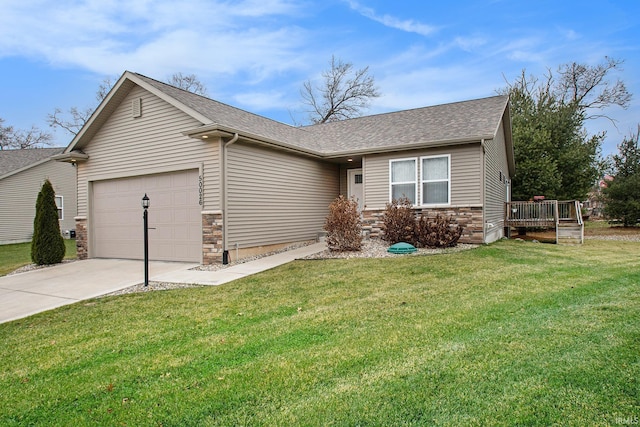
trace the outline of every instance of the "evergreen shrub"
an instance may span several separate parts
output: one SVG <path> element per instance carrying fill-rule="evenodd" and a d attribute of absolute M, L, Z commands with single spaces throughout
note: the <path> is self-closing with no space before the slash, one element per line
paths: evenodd
<path fill-rule="evenodd" d="M 65 255 L 65 245 L 60 230 L 58 211 L 55 200 L 55 192 L 50 181 L 47 179 L 44 183 L 38 195 L 36 203 L 36 213 L 34 221 L 34 227 L 31 245 L 31 258 L 34 263 L 40 265 L 47 265 L 59 263 L 62 261 Z"/>

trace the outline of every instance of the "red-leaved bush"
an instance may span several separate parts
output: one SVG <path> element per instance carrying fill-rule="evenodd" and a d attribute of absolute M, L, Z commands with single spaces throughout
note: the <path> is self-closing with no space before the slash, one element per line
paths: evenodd
<path fill-rule="evenodd" d="M 401 198 L 386 204 L 383 217 L 384 235 L 381 237 L 390 244 L 401 242 L 409 243 L 417 247 L 424 247 L 435 248 L 452 247 L 456 245 L 463 232 L 463 227 L 458 224 L 452 223 L 452 218 L 443 216 L 439 214 L 432 220 L 428 219 L 421 215 L 420 219 L 416 221 L 410 200 L 406 198 Z"/>
<path fill-rule="evenodd" d="M 329 212 L 325 222 L 324 228 L 327 232 L 327 244 L 330 251 L 359 251 L 362 246 L 362 226 L 357 202 L 354 197 L 350 199 L 341 195 L 329 205 Z"/>
<path fill-rule="evenodd" d="M 452 247 L 456 245 L 463 232 L 463 228 L 460 224 L 451 224 L 451 217 L 445 217 L 438 214 L 433 221 L 426 219 L 423 214 L 416 225 L 416 235 L 419 245 L 423 247 L 438 248 Z"/>
<path fill-rule="evenodd" d="M 416 223 L 410 200 L 404 196 L 399 199 L 393 199 L 391 203 L 387 203 L 384 212 L 383 221 L 384 235 L 381 237 L 391 245 L 400 242 L 412 243 L 415 247 L 416 242 L 415 235 L 415 230 Z"/>

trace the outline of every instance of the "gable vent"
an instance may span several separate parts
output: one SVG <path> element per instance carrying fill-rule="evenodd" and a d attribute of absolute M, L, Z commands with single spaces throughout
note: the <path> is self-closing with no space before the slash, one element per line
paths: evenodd
<path fill-rule="evenodd" d="M 136 98 L 132 100 L 132 117 L 134 118 L 141 117 L 142 114 L 141 109 L 141 103 L 142 99 L 140 98 Z"/>

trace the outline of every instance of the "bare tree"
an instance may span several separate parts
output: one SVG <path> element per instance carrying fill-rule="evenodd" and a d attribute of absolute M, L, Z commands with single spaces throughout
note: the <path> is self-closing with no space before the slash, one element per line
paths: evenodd
<path fill-rule="evenodd" d="M 205 86 L 195 74 L 184 75 L 180 72 L 177 72 L 167 79 L 166 82 L 171 85 L 198 95 L 204 96 L 208 96 L 207 88 Z"/>
<path fill-rule="evenodd" d="M 53 113 L 47 115 L 47 121 L 50 127 L 57 128 L 61 128 L 69 133 L 76 136 L 90 118 L 95 110 L 96 106 L 89 106 L 84 108 L 72 107 L 65 112 L 56 106 Z M 116 77 L 107 76 L 102 80 L 95 95 L 96 105 L 100 104 L 108 94 L 111 89 L 117 80 Z"/>
<path fill-rule="evenodd" d="M 6 121 L 2 118 L 0 118 L 0 150 L 2 150 L 9 147 L 9 144 L 11 140 L 11 136 L 13 132 L 13 127 L 11 126 L 3 126 L 3 123 Z"/>
<path fill-rule="evenodd" d="M 353 72 L 353 64 L 344 62 L 332 56 L 330 70 L 324 71 L 322 75 L 324 80 L 320 86 L 314 85 L 310 80 L 305 82 L 303 88 L 300 93 L 304 104 L 310 108 L 307 110 L 309 122 L 315 124 L 337 121 L 362 116 L 362 110 L 369 108 L 371 99 L 381 96 L 375 84 L 374 77 L 369 74 L 369 66 Z"/>
<path fill-rule="evenodd" d="M 624 61 L 614 59 L 606 56 L 603 62 L 595 66 L 591 66 L 574 62 L 562 65 L 558 70 L 559 79 L 554 86 L 556 98 L 567 104 L 572 104 L 584 112 L 596 110 L 601 110 L 614 105 L 627 108 L 631 99 L 631 95 L 622 81 L 618 79 L 614 81 L 609 78 L 612 71 L 620 71 Z M 613 119 L 603 114 L 585 115 L 585 119 L 599 118 L 604 117 L 615 123 Z M 553 78 L 549 72 L 549 87 L 553 82 Z"/>
<path fill-rule="evenodd" d="M 22 149 L 39 148 L 52 145 L 52 135 L 39 129 L 38 127 L 34 126 L 27 130 L 15 129 L 11 126 L 3 126 L 4 119 L 0 118 L 0 150 L 11 149 Z"/>

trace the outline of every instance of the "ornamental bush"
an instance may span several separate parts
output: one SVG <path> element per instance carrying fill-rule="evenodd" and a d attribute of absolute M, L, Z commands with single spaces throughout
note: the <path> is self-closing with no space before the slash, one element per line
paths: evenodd
<path fill-rule="evenodd" d="M 415 232 L 416 223 L 411 202 L 406 196 L 399 199 L 393 199 L 391 203 L 387 203 L 383 215 L 383 222 L 384 232 L 382 239 L 386 241 L 391 245 L 400 242 L 404 242 L 409 243 L 415 246 L 417 242 Z"/>
<path fill-rule="evenodd" d="M 460 224 L 451 224 L 451 217 L 445 217 L 438 214 L 433 221 L 426 219 L 423 214 L 416 225 L 416 238 L 420 246 L 432 248 L 443 248 L 456 246 L 457 243 L 463 232 L 463 228 Z"/>
<path fill-rule="evenodd" d="M 416 220 L 410 199 L 405 198 L 401 198 L 386 204 L 383 217 L 383 222 L 384 232 L 382 239 L 386 241 L 391 245 L 400 242 L 404 242 L 409 243 L 417 247 L 439 248 L 452 247 L 456 245 L 463 232 L 463 226 L 453 223 L 451 217 L 446 217 L 439 214 L 432 220 L 427 219 L 422 214 L 419 220 Z"/>
<path fill-rule="evenodd" d="M 324 228 L 327 232 L 327 244 L 330 251 L 359 251 L 362 246 L 362 226 L 357 201 L 353 197 L 350 199 L 341 195 L 329 205 L 329 213 L 325 222 Z"/>
<path fill-rule="evenodd" d="M 55 200 L 55 193 L 52 185 L 50 181 L 46 180 L 43 185 L 41 190 L 38 195 L 36 203 L 36 213 L 34 221 L 34 227 L 31 245 L 31 258 L 34 263 L 40 265 L 47 265 L 59 263 L 62 261 L 65 255 L 65 245 L 60 230 L 58 211 Z"/>

